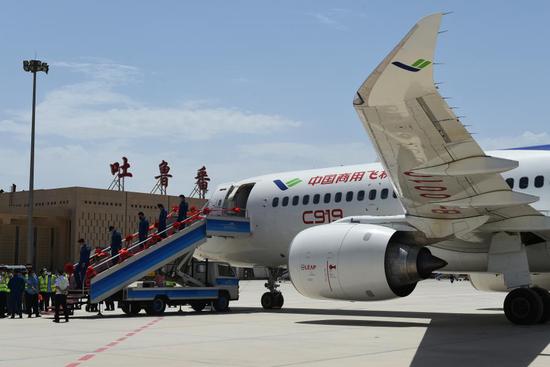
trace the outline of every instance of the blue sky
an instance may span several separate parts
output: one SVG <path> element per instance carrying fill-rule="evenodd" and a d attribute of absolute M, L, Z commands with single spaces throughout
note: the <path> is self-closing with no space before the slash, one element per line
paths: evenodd
<path fill-rule="evenodd" d="M 36 188 L 74 186 L 107 187 L 111 179 L 108 164 L 127 155 L 135 176 L 127 185 L 128 190 L 147 191 L 153 186 L 158 164 L 163 158 L 170 163 L 174 177 L 168 193 L 190 193 L 195 170 L 205 163 L 215 184 L 270 172 L 374 161 L 376 157 L 351 104 L 354 93 L 364 79 L 421 16 L 440 11 L 454 11 L 444 18 L 436 56 L 436 79 L 443 82 L 440 93 L 447 97 L 482 145 L 487 149 L 549 143 L 548 120 L 541 108 L 548 103 L 550 74 L 547 70 L 550 5 L 547 1 L 512 2 L 492 1 L 220 1 L 184 1 L 5 2 L 0 17 L 0 32 L 4 35 L 0 71 L 0 187 L 6 190 L 13 181 L 22 189 L 27 189 L 30 124 L 31 76 L 22 71 L 21 62 L 36 55 L 51 65 L 50 75 L 39 75 L 36 162 Z"/>

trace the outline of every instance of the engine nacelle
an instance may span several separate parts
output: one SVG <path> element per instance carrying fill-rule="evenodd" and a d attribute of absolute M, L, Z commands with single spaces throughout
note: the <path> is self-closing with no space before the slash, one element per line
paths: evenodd
<path fill-rule="evenodd" d="M 334 223 L 310 228 L 297 234 L 290 246 L 289 257 L 289 270 L 292 282 L 298 291 L 306 297 L 366 301 L 381 300 L 407 296 L 413 291 L 418 281 L 426 278 L 435 270 L 445 266 L 446 262 L 432 255 L 426 247 L 402 244 L 392 241 L 396 230 L 379 225 L 344 223 Z"/>

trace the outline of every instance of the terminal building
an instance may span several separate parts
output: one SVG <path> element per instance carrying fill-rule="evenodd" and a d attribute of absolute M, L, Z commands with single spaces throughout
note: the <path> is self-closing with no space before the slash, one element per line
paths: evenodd
<path fill-rule="evenodd" d="M 35 190 L 33 217 L 34 231 L 35 263 L 37 267 L 47 267 L 51 269 L 62 269 L 64 264 L 69 261 L 77 261 L 79 252 L 78 239 L 84 238 L 91 247 L 106 247 L 110 241 L 108 227 L 113 224 L 124 235 L 137 232 L 138 222 L 137 212 L 143 211 L 151 224 L 155 223 L 158 213 L 157 204 L 162 203 L 167 210 L 178 204 L 180 200 L 177 196 L 76 187 Z M 26 260 L 27 245 L 28 195 L 27 190 L 0 194 L 0 264 L 24 264 Z M 200 209 L 207 201 L 203 199 L 187 198 L 190 208 L 194 206 Z"/>

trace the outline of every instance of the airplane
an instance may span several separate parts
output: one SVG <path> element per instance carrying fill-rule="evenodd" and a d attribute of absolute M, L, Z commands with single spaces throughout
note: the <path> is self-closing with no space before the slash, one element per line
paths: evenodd
<path fill-rule="evenodd" d="M 269 270 L 268 291 L 262 295 L 262 306 L 267 309 L 282 308 L 284 297 L 277 289 L 279 277 L 286 268 L 294 287 L 306 297 L 358 301 L 372 301 L 403 297 L 411 294 L 418 282 L 431 276 L 435 272 L 468 274 L 472 285 L 479 290 L 508 292 L 504 304 L 504 313 L 511 323 L 526 325 L 547 322 L 550 318 L 550 228 L 549 208 L 550 169 L 543 162 L 550 159 L 550 145 L 484 152 L 441 96 L 433 80 L 433 62 L 436 40 L 443 14 L 433 14 L 420 20 L 374 70 L 357 91 L 353 105 L 377 152 L 380 162 L 375 163 L 271 174 L 220 185 L 209 200 L 208 210 L 220 210 L 250 219 L 251 233 L 247 238 L 211 238 L 196 251 L 198 256 L 229 262 L 237 266 L 266 266 Z"/>

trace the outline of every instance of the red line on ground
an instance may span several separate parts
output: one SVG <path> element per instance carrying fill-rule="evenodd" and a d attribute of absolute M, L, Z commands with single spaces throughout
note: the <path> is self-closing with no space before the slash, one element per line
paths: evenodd
<path fill-rule="evenodd" d="M 118 338 L 118 339 L 105 345 L 104 347 L 101 347 L 95 350 L 94 353 L 88 353 L 82 356 L 76 361 L 65 365 L 65 367 L 75 367 L 80 366 L 81 362 L 89 360 L 93 358 L 98 354 L 95 353 L 100 353 L 105 351 L 115 346 L 120 342 L 125 340 L 134 335 L 138 332 L 143 330 L 149 327 L 162 320 L 162 318 L 158 318 L 137 329 L 132 332 L 127 333 L 125 337 Z"/>

